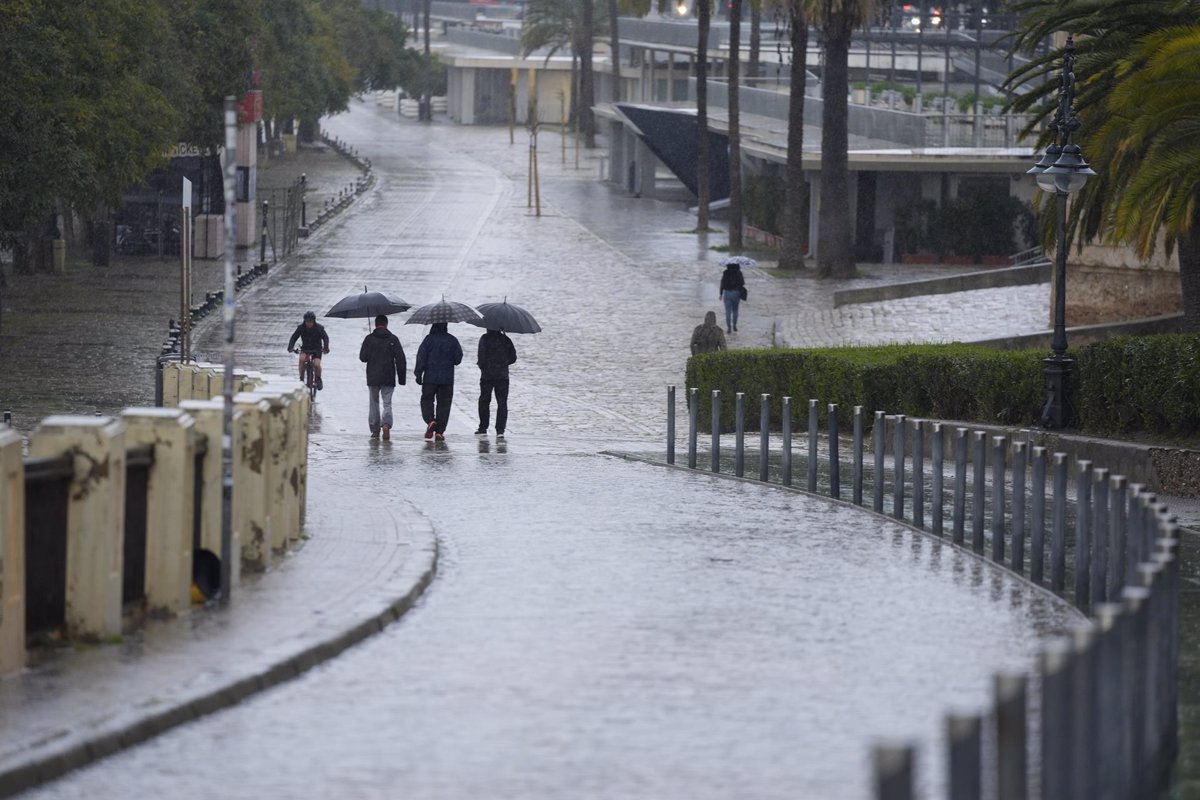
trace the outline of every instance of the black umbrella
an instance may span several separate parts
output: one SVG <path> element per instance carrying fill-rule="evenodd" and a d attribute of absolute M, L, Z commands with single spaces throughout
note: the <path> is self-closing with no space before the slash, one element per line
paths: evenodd
<path fill-rule="evenodd" d="M 385 315 L 406 311 L 413 306 L 397 296 L 375 291 L 367 291 L 365 286 L 364 291 L 358 294 L 347 296 L 336 303 L 325 315 L 326 317 L 345 318 L 370 318 L 381 314 Z"/>
<path fill-rule="evenodd" d="M 420 307 L 409 318 L 405 324 L 427 324 L 458 322 L 464 322 L 481 319 L 481 315 L 476 309 L 465 304 L 452 301 L 443 300 Z"/>
<path fill-rule="evenodd" d="M 501 330 L 506 332 L 519 334 L 540 332 L 542 328 L 529 311 L 518 306 L 510 304 L 505 301 L 501 303 L 490 303 L 482 304 L 476 307 L 483 316 L 481 320 L 468 320 L 469 324 L 492 330 Z"/>

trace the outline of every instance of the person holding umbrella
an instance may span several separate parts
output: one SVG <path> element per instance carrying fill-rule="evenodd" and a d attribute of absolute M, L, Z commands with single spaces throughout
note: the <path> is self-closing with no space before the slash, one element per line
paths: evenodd
<path fill-rule="evenodd" d="M 507 404 L 509 385 L 509 366 L 516 362 L 517 358 L 513 342 L 503 331 L 489 328 L 479 341 L 477 363 L 480 370 L 479 425 L 476 435 L 486 435 L 489 424 L 491 397 L 494 391 L 497 406 L 496 419 L 496 435 L 501 438 L 504 434 L 508 415 Z"/>
<path fill-rule="evenodd" d="M 745 280 L 741 270 L 742 266 L 754 266 L 756 262 L 752 259 L 742 256 L 736 256 L 723 259 L 722 264 L 726 267 L 720 282 L 719 296 L 723 301 L 726 314 L 726 332 L 737 332 L 738 312 L 740 302 L 746 299 L 747 294 L 745 284 Z"/>
<path fill-rule="evenodd" d="M 390 430 L 393 424 L 392 397 L 396 383 L 404 385 L 406 381 L 406 358 L 399 339 L 388 330 L 388 318 L 382 314 L 375 316 L 375 329 L 365 337 L 360 348 L 360 360 L 366 364 L 366 380 L 369 391 L 369 415 L 368 422 L 372 438 L 390 439 Z M 382 399 L 382 414 L 379 406 Z"/>
<path fill-rule="evenodd" d="M 420 344 L 416 358 L 414 373 L 416 384 L 423 386 L 420 403 L 423 418 L 426 424 L 425 438 L 443 441 L 448 422 L 453 395 L 455 366 L 462 362 L 463 353 L 459 340 L 448 332 L 446 322 L 432 323 L 430 332 Z"/>

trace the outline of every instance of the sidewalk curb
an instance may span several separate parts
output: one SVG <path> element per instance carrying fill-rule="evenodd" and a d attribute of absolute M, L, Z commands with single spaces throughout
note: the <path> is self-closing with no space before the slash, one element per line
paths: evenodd
<path fill-rule="evenodd" d="M 389 601 L 351 626 L 251 674 L 237 677 L 224 684 L 208 687 L 195 696 L 130 723 L 119 723 L 106 730 L 99 730 L 51 753 L 37 755 L 14 767 L 0 770 L 0 798 L 9 797 L 125 749 L 130 748 L 178 726 L 232 706 L 251 696 L 286 682 L 327 661 L 382 630 L 405 614 L 423 594 L 436 576 L 439 550 L 435 531 L 426 519 L 421 518 L 425 530 L 415 532 L 419 536 L 425 533 L 426 543 L 415 546 L 413 556 L 400 573 L 411 587 L 401 596 Z"/>

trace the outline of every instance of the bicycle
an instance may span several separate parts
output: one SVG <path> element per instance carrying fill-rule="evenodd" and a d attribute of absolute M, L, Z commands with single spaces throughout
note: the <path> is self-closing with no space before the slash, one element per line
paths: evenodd
<path fill-rule="evenodd" d="M 300 350 L 292 349 L 288 352 L 300 352 L 309 356 L 305 361 L 304 370 L 304 383 L 310 394 L 310 399 L 314 400 L 320 388 L 317 383 L 317 379 L 315 374 L 314 357 L 320 358 L 320 351 Z"/>

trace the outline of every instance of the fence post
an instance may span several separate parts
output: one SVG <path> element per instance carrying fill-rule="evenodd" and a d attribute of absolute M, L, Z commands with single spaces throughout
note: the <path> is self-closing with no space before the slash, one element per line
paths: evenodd
<path fill-rule="evenodd" d="M 904 520 L 904 486 L 906 467 L 906 448 L 905 437 L 906 415 L 894 415 L 894 444 L 893 461 L 893 517 L 898 520 Z"/>
<path fill-rule="evenodd" d="M 862 406 L 854 406 L 853 417 L 853 439 L 852 500 L 855 505 L 862 506 L 863 484 L 863 449 L 864 439 Z"/>
<path fill-rule="evenodd" d="M 1007 438 L 1003 436 L 998 436 L 993 438 L 992 489 L 992 560 L 999 564 L 1003 564 L 1005 551 L 1005 489 Z"/>
<path fill-rule="evenodd" d="M 913 780 L 913 766 L 914 754 L 913 747 L 909 745 L 877 745 L 873 751 L 876 791 L 876 800 L 914 800 Z"/>
<path fill-rule="evenodd" d="M 818 455 L 818 435 L 819 431 L 818 404 L 817 399 L 810 399 L 808 410 L 808 457 L 807 472 L 808 476 L 807 487 L 808 491 L 815 493 L 817 489 L 818 465 L 817 461 Z"/>
<path fill-rule="evenodd" d="M 1125 760 L 1124 746 L 1127 723 L 1127 710 L 1123 704 L 1124 681 L 1123 666 L 1125 649 L 1122 605 L 1115 603 L 1100 603 L 1095 606 L 1093 612 L 1097 627 L 1097 691 L 1101 701 L 1098 706 L 1095 722 L 1098 738 L 1098 785 L 1102 787 L 1104 800 L 1116 800 L 1128 796 L 1128 777 L 1124 770 Z"/>
<path fill-rule="evenodd" d="M 25 476 L 22 452 L 22 437 L 9 427 L 0 428 L 0 496 L 12 501 L 0 505 L 0 675 L 23 667 L 25 663 L 25 530 L 26 526 L 24 502 L 25 490 Z"/>
<path fill-rule="evenodd" d="M 831 480 L 830 496 L 840 500 L 840 475 L 837 404 L 828 404 L 827 409 L 827 423 L 829 446 L 830 482 Z"/>
<path fill-rule="evenodd" d="M 694 470 L 697 466 L 698 406 L 698 388 L 692 386 L 689 390 L 689 421 L 688 444 L 688 467 Z"/>
<path fill-rule="evenodd" d="M 1011 568 L 1018 574 L 1024 574 L 1025 544 L 1026 480 L 1026 468 L 1027 446 L 1026 442 L 1014 442 L 1013 447 L 1012 517 L 1012 545 Z"/>
<path fill-rule="evenodd" d="M 1072 716 L 1072 671 L 1073 653 L 1071 645 L 1066 640 L 1058 639 L 1047 643 L 1040 654 L 1039 667 L 1041 682 L 1041 768 L 1042 797 L 1048 800 L 1052 798 L 1074 798 L 1072 777 L 1074 770 L 1074 728 Z"/>
<path fill-rule="evenodd" d="M 1164 623 L 1164 634 L 1167 642 L 1164 679 L 1166 690 L 1164 694 L 1164 741 L 1166 765 L 1173 764 L 1178 751 L 1179 636 L 1180 562 L 1179 548 L 1180 544 L 1178 525 L 1169 522 L 1165 527 L 1152 558 L 1162 561 L 1167 582 L 1164 593 L 1166 616 Z"/>
<path fill-rule="evenodd" d="M 1063 453 L 1053 453 L 1053 515 L 1051 535 L 1051 589 L 1056 592 L 1061 592 L 1065 587 L 1067 471 L 1067 455 Z"/>
<path fill-rule="evenodd" d="M 948 749 L 948 800 L 980 800 L 982 793 L 982 721 L 979 715 L 951 715 L 946 718 Z"/>
<path fill-rule="evenodd" d="M 788 395 L 782 398 L 781 416 L 782 420 L 782 469 L 783 473 L 782 478 L 783 485 L 792 486 L 792 468 L 793 464 L 792 451 L 792 422 L 791 399 Z"/>
<path fill-rule="evenodd" d="M 1030 539 L 1031 548 L 1030 557 L 1030 578 L 1034 583 L 1041 584 L 1044 579 L 1046 485 L 1046 449 L 1035 445 L 1031 450 L 1032 464 L 1031 532 Z"/>
<path fill-rule="evenodd" d="M 924 420 L 913 420 L 913 469 L 912 474 L 913 496 L 913 525 L 923 530 L 925 526 L 924 501 L 924 437 L 925 431 Z"/>
<path fill-rule="evenodd" d="M 959 426 L 955 431 L 955 479 L 953 503 L 952 536 L 953 543 L 961 545 L 964 541 L 965 535 L 965 513 L 967 458 L 967 437 L 968 429 Z"/>
<path fill-rule="evenodd" d="M 770 410 L 770 394 L 762 394 L 760 400 L 760 424 L 759 449 L 760 453 L 759 474 L 759 479 L 765 483 L 769 478 L 769 432 Z"/>
<path fill-rule="evenodd" d="M 744 408 L 744 392 L 736 392 L 735 397 L 735 457 L 734 472 L 737 477 L 744 477 L 744 435 L 745 431 Z"/>
<path fill-rule="evenodd" d="M 874 417 L 873 435 L 874 464 L 873 487 L 873 510 L 882 513 L 884 500 L 884 462 L 885 416 L 884 412 L 876 411 Z"/>
<path fill-rule="evenodd" d="M 943 536 L 944 504 L 944 442 L 941 422 L 934 422 L 931 426 L 931 464 L 932 476 L 931 499 L 931 531 L 939 537 Z"/>
<path fill-rule="evenodd" d="M 982 554 L 984 550 L 986 475 L 986 432 L 976 431 L 973 435 L 973 492 L 972 523 L 973 527 L 972 550 L 978 554 Z"/>
<path fill-rule="evenodd" d="M 1110 499 L 1111 507 L 1109 533 L 1109 571 L 1107 579 L 1108 597 L 1114 601 L 1119 597 L 1125 582 L 1127 492 L 1125 476 L 1115 475 L 1110 479 Z"/>
<path fill-rule="evenodd" d="M 1078 607 L 1086 612 L 1090 604 L 1091 560 L 1090 536 L 1091 532 L 1091 511 L 1092 465 L 1090 460 L 1077 460 L 1075 562 L 1074 566 L 1075 578 L 1075 602 Z"/>
<path fill-rule="evenodd" d="M 720 414 L 721 390 L 712 390 L 711 429 L 711 471 L 718 474 L 720 470 Z"/>
<path fill-rule="evenodd" d="M 1107 579 L 1109 552 L 1108 547 L 1108 528 L 1109 488 L 1108 469 L 1098 468 L 1094 470 L 1093 502 L 1091 536 L 1092 555 L 1091 562 L 1091 583 L 1090 596 L 1093 604 L 1107 602 Z"/>
<path fill-rule="evenodd" d="M 675 400 L 676 388 L 673 384 L 668 387 L 667 432 L 667 463 L 672 466 L 675 462 Z"/>
<path fill-rule="evenodd" d="M 1127 724 L 1128 737 L 1126 749 L 1127 759 L 1125 767 L 1130 783 L 1129 788 L 1135 792 L 1138 788 L 1136 784 L 1145 774 L 1146 720 L 1147 673 L 1146 666 L 1146 655 L 1148 640 L 1147 625 L 1150 591 L 1142 586 L 1130 585 L 1123 590 L 1122 597 L 1126 620 L 1125 657 L 1123 661 L 1123 673 L 1125 688 L 1123 703 L 1128 711 Z"/>
<path fill-rule="evenodd" d="M 1027 678 L 1022 674 L 999 674 L 994 677 L 994 688 L 996 723 L 997 781 L 996 800 L 1027 800 L 1027 743 L 1026 739 L 1027 723 Z"/>

